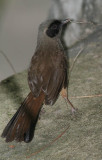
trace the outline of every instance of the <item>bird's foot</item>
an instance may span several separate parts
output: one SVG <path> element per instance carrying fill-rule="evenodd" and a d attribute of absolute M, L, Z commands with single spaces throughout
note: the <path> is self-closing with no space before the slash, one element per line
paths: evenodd
<path fill-rule="evenodd" d="M 77 108 L 71 108 L 71 119 L 75 121 L 79 118 L 79 113 Z"/>
<path fill-rule="evenodd" d="M 71 110 L 72 115 L 75 116 L 78 110 L 77 108 L 72 107 Z"/>

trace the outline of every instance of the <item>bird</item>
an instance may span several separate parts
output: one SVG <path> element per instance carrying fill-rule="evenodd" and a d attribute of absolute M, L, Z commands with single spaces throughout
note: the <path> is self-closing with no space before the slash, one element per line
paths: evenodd
<path fill-rule="evenodd" d="M 38 33 L 37 44 L 35 51 L 28 69 L 28 83 L 30 90 L 30 92 L 24 100 L 23 102 L 17 111 L 5 127 L 1 136 L 4 138 L 6 142 L 11 142 L 14 140 L 18 142 L 22 142 L 23 140 L 26 144 L 27 143 L 31 142 L 34 136 L 34 133 L 35 129 L 39 116 L 43 104 L 52 106 L 57 100 L 60 94 L 71 105 L 73 111 L 75 110 L 74 106 L 72 104 L 69 100 L 67 95 L 68 77 L 68 62 L 63 45 L 61 39 L 61 34 L 64 27 L 71 20 L 67 19 L 62 20 L 54 19 L 50 19 L 52 20 L 47 20 L 44 22 L 40 24 Z"/>

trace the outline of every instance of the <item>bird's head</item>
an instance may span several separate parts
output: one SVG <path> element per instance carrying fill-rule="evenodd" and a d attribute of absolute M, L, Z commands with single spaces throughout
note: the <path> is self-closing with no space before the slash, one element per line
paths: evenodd
<path fill-rule="evenodd" d="M 64 19 L 66 20 L 48 20 L 44 22 L 40 25 L 39 30 L 38 38 L 42 39 L 40 38 L 42 37 L 46 37 L 52 39 L 56 39 L 54 38 L 60 37 L 62 29 L 63 29 L 63 25 L 64 26 L 69 22 L 71 21 L 68 19 Z"/>

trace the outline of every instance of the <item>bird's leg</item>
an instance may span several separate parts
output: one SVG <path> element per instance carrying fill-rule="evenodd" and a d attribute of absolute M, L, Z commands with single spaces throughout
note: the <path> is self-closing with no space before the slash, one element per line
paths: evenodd
<path fill-rule="evenodd" d="M 72 113 L 73 115 L 76 111 L 76 109 L 75 108 L 68 98 L 67 94 L 67 90 L 63 88 L 60 94 L 61 94 L 61 95 L 66 101 L 67 102 L 70 104 Z"/>

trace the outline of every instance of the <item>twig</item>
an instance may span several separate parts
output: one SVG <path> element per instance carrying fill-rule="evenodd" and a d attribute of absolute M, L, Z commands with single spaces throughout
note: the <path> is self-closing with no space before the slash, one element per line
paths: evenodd
<path fill-rule="evenodd" d="M 69 70 L 68 81 L 69 81 L 72 69 L 73 69 L 75 62 L 80 54 L 81 54 L 84 49 L 83 47 L 82 49 L 80 49 L 78 53 L 74 59 L 72 64 Z M 68 88 L 67 91 L 68 92 Z M 68 93 L 66 94 L 68 95 Z"/>
<path fill-rule="evenodd" d="M 80 49 L 78 53 L 74 59 L 72 64 L 69 70 L 69 72 L 71 72 L 75 63 L 75 62 L 80 54 L 81 54 L 84 49 L 83 47 L 82 49 Z"/>
<path fill-rule="evenodd" d="M 69 128 L 69 125 L 66 129 L 53 140 L 48 144 L 44 146 L 35 152 L 25 158 L 29 158 L 33 156 L 34 156 L 44 150 L 50 146 L 51 146 L 51 144 L 55 143 L 58 139 L 62 137 Z"/>
<path fill-rule="evenodd" d="M 72 23 L 83 24 L 87 24 L 98 25 L 102 26 L 102 24 L 97 23 L 92 21 L 77 21 L 73 19 L 69 19 L 70 22 Z"/>
<path fill-rule="evenodd" d="M 98 94 L 100 95 L 87 95 L 89 96 L 85 95 L 87 96 L 81 96 L 71 97 L 69 98 L 75 99 L 88 98 L 101 97 L 102 97 L 102 94 Z"/>
<path fill-rule="evenodd" d="M 5 53 L 1 50 L 0 51 L 0 52 L 4 57 L 10 66 L 14 73 L 15 75 L 16 73 L 16 71 L 14 67 L 10 61 Z"/>

